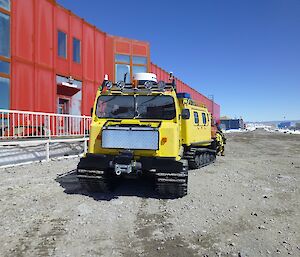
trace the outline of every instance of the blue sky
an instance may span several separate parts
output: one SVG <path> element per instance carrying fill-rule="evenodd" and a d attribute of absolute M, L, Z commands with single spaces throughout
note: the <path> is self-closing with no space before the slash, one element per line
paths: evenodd
<path fill-rule="evenodd" d="M 246 121 L 261 121 L 291 119 L 300 119 L 300 0 L 211 0 L 161 1 L 155 0 L 149 1 L 135 0 L 131 1 L 65 0 L 57 0 L 60 4 L 77 14 L 107 33 L 151 42 L 151 61 L 169 71 L 173 71 L 175 75 L 197 90 L 206 95 L 214 95 L 215 101 L 221 105 L 221 115 L 226 115 L 233 118 L 242 116 Z"/>

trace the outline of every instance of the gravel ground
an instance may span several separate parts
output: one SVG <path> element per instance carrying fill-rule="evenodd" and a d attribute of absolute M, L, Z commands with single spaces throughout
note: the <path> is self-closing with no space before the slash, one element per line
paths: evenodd
<path fill-rule="evenodd" d="M 189 171 L 189 195 L 181 199 L 161 200 L 153 193 L 151 184 L 145 180 L 136 181 L 132 180 L 125 181 L 111 194 L 100 194 L 90 195 L 81 189 L 73 173 L 79 159 L 71 159 L 41 163 L 12 168 L 1 169 L 0 194 L 0 256 L 127 256 L 269 256 L 300 256 L 300 135 L 278 134 L 257 130 L 253 132 L 229 134 L 225 157 L 218 157 L 216 163 L 199 170 Z"/>

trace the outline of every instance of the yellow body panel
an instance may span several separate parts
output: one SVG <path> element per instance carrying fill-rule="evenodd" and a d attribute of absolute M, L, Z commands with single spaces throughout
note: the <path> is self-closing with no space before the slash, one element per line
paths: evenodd
<path fill-rule="evenodd" d="M 169 121 L 165 121 L 160 124 L 159 131 L 159 150 L 153 151 L 155 150 L 133 150 L 135 156 L 142 156 L 165 157 L 177 157 L 179 152 L 179 133 L 178 124 Z M 102 136 L 101 132 L 103 127 L 107 120 L 105 119 L 98 119 L 102 121 L 92 122 L 91 129 L 89 145 L 89 153 L 96 153 L 117 155 L 120 151 L 120 149 L 106 149 L 101 147 L 101 140 Z M 157 122 L 140 121 L 130 119 L 126 119 L 119 122 L 119 124 L 140 125 L 146 124 L 156 128 Z M 166 138 L 168 141 L 164 142 L 163 138 Z"/>
<path fill-rule="evenodd" d="M 164 157 L 171 157 L 179 160 L 180 142 L 180 123 L 178 119 L 178 116 L 172 120 L 149 120 L 145 119 L 141 120 L 137 119 L 121 119 L 99 118 L 96 116 L 94 111 L 93 115 L 90 134 L 89 147 L 89 153 L 100 154 L 105 154 L 118 155 L 121 149 L 106 149 L 101 147 L 102 129 L 104 125 L 133 125 L 140 126 L 138 125 L 146 126 L 159 129 L 159 150 L 132 150 L 136 159 L 141 156 Z M 165 95 L 169 95 L 173 97 L 175 101 L 176 110 L 179 110 L 179 105 L 176 96 L 175 92 L 169 92 L 163 94 Z M 100 96 L 100 92 L 98 91 L 96 96 L 96 100 Z M 96 102 L 95 100 L 94 110 L 96 110 Z"/>
<path fill-rule="evenodd" d="M 180 99 L 180 109 L 188 109 L 190 114 L 190 118 L 182 121 L 182 144 L 189 146 L 191 145 L 204 146 L 209 146 L 211 143 L 211 123 L 210 114 L 207 109 L 207 108 L 203 106 L 192 105 L 188 99 Z"/>
<path fill-rule="evenodd" d="M 97 100 L 101 93 L 99 89 L 97 93 L 94 108 L 90 133 L 89 148 L 88 152 L 94 154 L 103 154 L 118 155 L 121 150 L 119 149 L 108 149 L 102 148 L 101 140 L 102 138 L 102 130 L 104 126 L 127 125 L 146 126 L 159 129 L 159 150 L 133 150 L 134 158 L 137 159 L 142 156 L 161 157 L 170 157 L 179 160 L 181 157 L 181 147 L 185 145 L 209 146 L 211 143 L 211 119 L 206 107 L 193 104 L 187 99 L 178 99 L 174 90 L 158 94 L 172 96 L 174 99 L 176 111 L 176 117 L 172 120 L 156 120 L 122 119 L 98 118 L 95 113 Z M 182 119 L 181 116 L 182 109 L 189 109 L 190 113 L 190 118 L 186 120 Z M 195 123 L 194 113 L 197 113 L 199 122 Z M 203 123 L 202 115 L 205 115 L 206 119 L 206 123 Z M 111 95 L 111 93 L 102 93 L 102 95 Z"/>

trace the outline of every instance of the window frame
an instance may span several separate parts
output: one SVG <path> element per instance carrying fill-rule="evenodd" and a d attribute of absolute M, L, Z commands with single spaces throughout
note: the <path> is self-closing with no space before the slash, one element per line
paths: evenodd
<path fill-rule="evenodd" d="M 115 66 L 115 82 L 117 82 L 121 80 L 117 80 L 117 69 L 118 71 L 117 66 L 119 65 L 128 66 L 129 68 L 129 75 L 131 76 L 127 76 L 126 79 L 126 80 L 129 79 L 129 81 L 124 82 L 127 83 L 131 83 L 132 71 L 130 64 L 126 63 L 116 63 Z"/>
<path fill-rule="evenodd" d="M 127 54 L 115 53 L 114 58 L 114 81 L 117 82 L 118 82 L 117 77 L 117 65 L 129 65 L 129 71 L 130 75 L 129 80 L 129 84 L 132 80 L 132 72 L 131 63 L 131 59 L 130 55 Z M 117 61 L 117 55 L 121 55 L 129 57 L 129 62 L 119 61 Z"/>
<path fill-rule="evenodd" d="M 123 97 L 127 98 L 127 100 L 132 98 L 132 107 L 135 108 L 135 100 L 133 95 L 124 95 L 126 96 L 118 95 L 100 95 L 97 100 L 95 113 L 98 119 L 133 119 L 134 117 L 134 110 L 131 116 L 129 115 L 126 117 L 113 117 L 115 118 L 108 116 L 110 115 L 99 115 L 101 112 L 102 111 L 97 108 L 100 108 L 100 100 L 106 97 L 110 97 L 112 98 L 108 101 L 112 101 L 110 100 L 117 97 Z M 128 100 L 127 102 L 129 102 Z"/>
<path fill-rule="evenodd" d="M 135 119 L 146 120 L 170 120 L 168 121 L 176 119 L 177 114 L 176 111 L 175 99 L 170 95 L 158 95 L 154 97 L 157 98 L 165 98 L 165 99 L 167 98 L 172 99 L 172 103 L 174 107 L 174 110 L 173 117 L 169 118 L 171 117 L 166 118 L 168 117 L 163 117 L 163 119 L 159 119 L 151 117 L 152 118 L 137 118 Z M 137 99 L 140 98 L 145 97 L 149 97 L 146 95 L 139 95 L 135 96 L 135 101 L 136 109 L 138 105 L 139 107 Z M 151 97 L 153 97 L 152 95 Z M 136 110 L 137 112 L 137 109 Z"/>
<path fill-rule="evenodd" d="M 134 75 L 133 70 L 134 67 L 145 67 L 146 69 L 146 73 L 148 70 L 148 56 L 132 55 L 131 54 L 132 69 L 132 76 Z M 135 57 L 139 58 L 137 57 L 145 58 L 146 60 L 146 64 L 137 63 L 133 63 L 135 62 L 133 61 Z"/>
<path fill-rule="evenodd" d="M 207 125 L 207 118 L 206 113 L 202 112 L 202 121 L 203 125 Z M 204 123 L 204 121 L 205 121 L 205 122 Z"/>
<path fill-rule="evenodd" d="M 81 49 L 81 44 L 82 46 L 81 40 L 75 37 L 72 37 L 72 61 L 77 64 L 81 64 L 81 56 L 82 58 Z M 79 62 L 75 60 L 74 59 L 74 48 L 75 50 L 74 46 L 74 42 L 76 39 L 79 43 Z"/>
<path fill-rule="evenodd" d="M 144 95 L 99 95 L 97 101 L 96 108 L 95 112 L 98 119 L 103 119 L 101 118 L 110 119 L 127 119 L 148 120 L 166 120 L 170 121 L 176 119 L 176 115 L 177 115 L 176 111 L 176 107 L 175 100 L 172 96 L 168 95 L 158 95 L 154 97 L 158 99 L 161 98 L 167 98 L 171 99 L 173 110 L 173 116 L 167 117 L 165 116 L 160 118 L 150 117 L 140 117 L 138 114 L 138 107 L 140 107 L 143 105 L 139 105 L 138 102 L 142 97 L 148 97 L 152 98 L 154 96 Z M 127 103 L 130 103 L 128 99 L 132 98 L 132 105 L 133 111 L 132 115 L 129 115 L 125 117 L 112 117 L 109 115 L 104 115 L 106 116 L 98 115 L 102 112 L 99 109 L 101 105 L 100 102 L 101 98 L 105 98 L 106 97 L 111 97 L 111 99 L 106 101 L 107 102 L 108 102 L 117 97 L 123 99 L 127 98 Z M 150 100 L 143 102 L 146 103 Z"/>
<path fill-rule="evenodd" d="M 8 1 L 9 3 L 9 9 L 4 8 L 0 6 L 0 12 L 7 11 L 5 12 L 10 12 L 11 11 L 12 3 L 10 0 Z"/>
<path fill-rule="evenodd" d="M 10 12 L 2 8 L 0 8 L 0 13 L 4 15 L 7 15 L 9 19 L 9 47 L 8 56 L 0 55 L 0 59 L 3 61 L 11 62 L 11 43 L 12 45 L 11 38 L 11 16 Z"/>
<path fill-rule="evenodd" d="M 133 70 L 134 66 L 139 67 L 144 67 L 146 68 L 146 72 L 148 72 L 149 64 L 149 58 L 148 56 L 140 55 L 135 55 L 127 54 L 116 52 L 114 55 L 114 73 L 115 77 L 114 79 L 117 83 L 116 78 L 116 65 L 119 64 L 125 64 L 130 66 L 130 83 L 132 82 L 133 78 Z M 142 57 L 146 58 L 146 64 L 142 64 L 134 63 L 133 60 L 134 57 Z M 116 58 L 117 55 L 121 55 L 128 56 L 129 58 L 129 62 L 117 61 Z"/>
<path fill-rule="evenodd" d="M 132 61 L 133 65 L 138 66 L 147 66 L 148 62 L 148 60 L 147 56 L 132 55 Z M 145 58 L 146 62 L 147 63 L 136 63 L 134 62 L 134 58 Z"/>
<path fill-rule="evenodd" d="M 132 74 L 134 74 L 133 70 L 137 67 L 142 67 L 146 68 L 146 71 L 144 72 L 147 72 L 147 66 L 135 65 L 133 65 L 132 68 Z"/>
<path fill-rule="evenodd" d="M 68 34 L 64 31 L 60 29 L 58 29 L 57 32 L 57 56 L 62 59 L 65 60 L 69 59 L 68 58 Z M 59 55 L 59 33 L 63 33 L 65 36 L 65 56 L 63 56 Z"/>
<path fill-rule="evenodd" d="M 197 111 L 193 111 L 194 120 L 194 124 L 197 125 L 199 125 L 199 115 Z"/>
<path fill-rule="evenodd" d="M 12 73 L 11 72 L 10 62 L 6 60 L 2 60 L 0 57 L 0 67 L 2 62 L 3 63 L 5 64 L 3 65 L 7 64 L 8 66 L 8 72 L 7 73 L 5 72 L 1 72 L 1 68 L 0 70 L 0 74 L 2 74 L 8 76 Z"/>
<path fill-rule="evenodd" d="M 115 53 L 114 60 L 115 63 L 122 64 L 130 64 L 131 62 L 131 56 L 127 54 L 125 54 Z M 117 61 L 116 58 L 117 55 L 120 55 L 129 57 L 129 62 L 121 61 Z"/>
<path fill-rule="evenodd" d="M 9 64 L 9 71 L 8 75 L 7 73 L 0 72 L 0 78 L 5 79 L 3 80 L 8 80 L 8 109 L 12 108 L 11 107 L 12 98 L 11 97 L 11 44 L 12 46 L 11 33 L 12 28 L 11 19 L 11 14 L 12 4 L 13 4 L 10 0 L 10 6 L 9 10 L 0 7 L 0 13 L 8 16 L 9 18 L 9 52 L 8 57 L 4 56 L 0 56 L 0 60 Z"/>
<path fill-rule="evenodd" d="M 7 77 L 1 76 L 0 79 L 3 79 L 8 81 L 8 108 L 6 109 L 10 109 L 11 103 L 11 99 L 12 101 L 11 96 L 11 81 L 10 77 Z M 1 86 L 0 88 L 1 90 Z"/>

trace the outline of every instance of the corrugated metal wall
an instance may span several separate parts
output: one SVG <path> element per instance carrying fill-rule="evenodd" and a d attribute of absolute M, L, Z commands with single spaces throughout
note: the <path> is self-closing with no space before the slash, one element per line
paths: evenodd
<path fill-rule="evenodd" d="M 106 34 L 100 31 L 72 13 L 56 4 L 46 0 L 19 0 L 13 2 L 12 9 L 12 87 L 12 109 L 39 111 L 52 112 L 56 112 L 57 99 L 56 98 L 56 75 L 68 77 L 70 76 L 83 82 L 82 114 L 88 115 L 94 100 L 95 93 L 104 76 L 105 40 Z M 67 34 L 67 59 L 62 58 L 57 55 L 57 31 L 59 30 Z M 81 63 L 76 63 L 72 61 L 73 46 L 72 41 L 74 37 L 81 41 Z"/>
<path fill-rule="evenodd" d="M 178 92 L 186 92 L 190 94 L 193 100 L 205 105 L 208 109 L 213 115 L 216 120 L 220 120 L 220 106 L 200 93 L 183 82 L 179 79 L 175 77 Z M 156 74 L 158 79 L 159 80 L 168 81 L 169 77 L 169 73 L 161 68 L 155 64 L 151 63 L 151 72 Z"/>
<path fill-rule="evenodd" d="M 149 43 L 120 37 L 110 36 L 91 25 L 69 11 L 58 5 L 55 1 L 41 0 L 20 0 L 12 1 L 11 22 L 11 54 L 12 58 L 11 73 L 11 109 L 50 112 L 57 112 L 56 75 L 73 78 L 82 82 L 82 94 L 81 113 L 88 116 L 94 101 L 95 92 L 107 73 L 113 81 L 115 73 L 114 57 L 116 53 L 130 55 L 144 56 L 148 57 L 148 70 L 156 73 L 159 79 L 168 81 L 168 73 L 150 62 L 150 48 Z M 181 81 L 177 79 L 178 91 L 183 92 L 189 92 L 195 100 L 205 104 L 212 111 L 212 104 L 210 100 Z M 67 34 L 67 58 L 58 57 L 57 34 L 59 30 Z M 81 63 L 73 62 L 72 56 L 73 52 L 73 37 L 81 41 Z M 215 103 L 214 108 L 215 117 L 219 117 L 220 106 Z"/>
<path fill-rule="evenodd" d="M 56 75 L 67 77 L 71 76 L 75 79 L 83 82 L 82 95 L 82 114 L 89 115 L 94 99 L 95 93 L 102 81 L 105 73 L 109 74 L 112 80 L 114 77 L 114 54 L 119 53 L 144 56 L 149 56 L 149 44 L 145 42 L 110 36 L 89 24 L 79 17 L 55 3 L 55 1 L 41 0 L 20 0 L 12 2 L 12 76 L 11 91 L 12 97 L 11 109 L 52 112 L 56 112 L 57 105 L 56 84 Z M 58 30 L 67 34 L 67 58 L 65 59 L 58 56 L 57 51 L 57 34 Z M 77 63 L 72 61 L 73 45 L 72 43 L 73 37 L 81 41 L 81 63 Z"/>
<path fill-rule="evenodd" d="M 106 56 L 105 63 L 105 74 L 108 74 L 110 79 L 114 80 L 115 74 L 114 55 L 116 54 L 120 54 L 134 56 L 143 56 L 147 57 L 148 61 L 148 70 L 150 70 L 150 47 L 148 42 L 133 40 L 126 38 L 115 36 L 108 35 L 106 38 L 106 42 L 105 55 Z M 131 62 L 131 66 L 133 65 Z"/>

